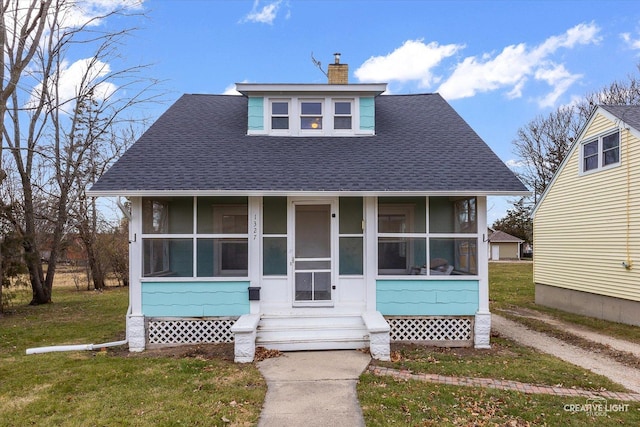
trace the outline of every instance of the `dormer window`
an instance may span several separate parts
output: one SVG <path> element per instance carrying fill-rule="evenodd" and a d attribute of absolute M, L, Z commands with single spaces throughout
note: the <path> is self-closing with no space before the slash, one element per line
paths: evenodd
<path fill-rule="evenodd" d="M 352 129 L 352 101 L 348 100 L 342 100 L 338 101 L 334 101 L 334 129 L 339 130 L 348 130 Z"/>
<path fill-rule="evenodd" d="M 278 130 L 285 130 L 289 129 L 289 102 L 286 100 L 280 100 L 276 101 L 271 101 L 271 129 Z"/>
<path fill-rule="evenodd" d="M 238 83 L 236 86 L 239 92 L 248 98 L 247 113 L 247 135 L 272 135 L 278 137 L 330 137 L 371 136 L 375 135 L 375 97 L 386 91 L 386 84 L 380 83 L 368 84 L 265 84 Z"/>
<path fill-rule="evenodd" d="M 322 124 L 322 101 L 302 101 L 300 105 L 300 125 L 301 129 L 306 130 L 320 130 L 323 128 Z"/>

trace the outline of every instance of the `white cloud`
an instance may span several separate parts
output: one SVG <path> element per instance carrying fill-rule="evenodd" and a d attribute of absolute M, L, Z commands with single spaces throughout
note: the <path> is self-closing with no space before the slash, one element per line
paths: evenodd
<path fill-rule="evenodd" d="M 444 59 L 453 55 L 465 46 L 452 44 L 446 45 L 439 45 L 436 41 L 426 44 L 421 40 L 408 40 L 403 45 L 387 55 L 372 57 L 365 61 L 354 73 L 355 77 L 362 82 L 391 82 L 395 81 L 403 83 L 411 81 L 417 81 L 419 86 L 426 88 L 439 81 L 439 77 L 435 76 L 431 71 Z"/>
<path fill-rule="evenodd" d="M 261 7 L 260 6 L 260 0 L 255 0 L 251 11 L 245 17 L 241 22 L 246 22 L 263 23 L 267 24 L 272 25 L 276 17 L 282 2 L 282 0 L 278 0 L 270 2 Z M 285 17 L 288 19 L 290 15 L 290 10 Z"/>
<path fill-rule="evenodd" d="M 143 9 L 144 0 L 82 0 L 75 3 L 69 3 L 62 14 L 62 19 L 65 25 L 70 27 L 74 27 L 88 23 L 92 26 L 96 26 L 101 24 L 101 19 L 96 18 L 105 16 L 117 10 L 122 10 L 137 11 Z"/>
<path fill-rule="evenodd" d="M 525 166 L 525 164 L 523 161 L 514 159 L 511 159 L 505 162 L 505 164 L 511 169 L 516 169 L 521 168 Z"/>
<path fill-rule="evenodd" d="M 116 92 L 117 86 L 110 82 L 102 82 L 99 80 L 111 72 L 109 64 L 103 62 L 92 58 L 85 58 L 77 61 L 70 65 L 68 62 L 63 62 L 60 67 L 59 85 L 57 89 L 58 103 L 62 111 L 69 112 L 73 109 L 73 104 L 78 95 L 82 84 L 85 88 L 93 86 L 93 95 L 95 99 L 101 101 L 107 99 Z M 38 84 L 34 89 L 27 105 L 29 107 L 36 105 L 42 89 L 42 84 Z"/>
<path fill-rule="evenodd" d="M 538 100 L 538 103 L 541 108 L 549 107 L 553 107 L 560 96 L 567 91 L 570 86 L 583 76 L 579 74 L 572 74 L 567 71 L 563 65 L 557 65 L 552 68 L 546 69 L 538 69 L 535 74 L 535 78 L 545 82 L 554 89 L 545 96 Z"/>
<path fill-rule="evenodd" d="M 565 69 L 563 65 L 556 65 L 550 59 L 560 48 L 571 49 L 578 45 L 597 44 L 602 39 L 598 36 L 600 29 L 595 23 L 576 25 L 560 35 L 550 37 L 539 45 L 529 49 L 524 43 L 505 47 L 499 54 L 494 57 L 485 54 L 482 58 L 468 57 L 456 66 L 455 70 L 443 84 L 437 89 L 447 100 L 470 97 L 480 93 L 492 91 L 505 88 L 509 98 L 516 98 L 521 97 L 524 89 L 531 77 L 544 82 L 551 86 L 551 91 L 538 101 L 541 106 L 552 106 L 567 89 L 582 76 L 571 73 Z"/>
<path fill-rule="evenodd" d="M 640 49 L 640 39 L 633 39 L 630 33 L 621 33 L 620 36 L 625 43 L 632 49 Z"/>
<path fill-rule="evenodd" d="M 235 84 L 231 84 L 227 86 L 222 94 L 225 95 L 241 95 L 241 93 L 236 90 L 236 86 Z"/>

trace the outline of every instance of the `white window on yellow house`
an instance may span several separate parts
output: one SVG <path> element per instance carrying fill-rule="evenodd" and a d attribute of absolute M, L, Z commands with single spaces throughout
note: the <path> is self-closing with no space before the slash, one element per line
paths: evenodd
<path fill-rule="evenodd" d="M 620 163 L 620 143 L 619 132 L 618 131 L 588 140 L 581 145 L 581 173 L 589 172 L 607 168 L 616 165 Z"/>

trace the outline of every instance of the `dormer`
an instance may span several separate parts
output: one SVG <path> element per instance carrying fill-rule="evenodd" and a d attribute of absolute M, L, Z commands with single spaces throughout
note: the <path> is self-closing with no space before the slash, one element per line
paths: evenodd
<path fill-rule="evenodd" d="M 248 118 L 247 135 L 298 136 L 362 136 L 375 135 L 375 105 L 374 98 L 386 90 L 386 83 L 359 84 L 348 84 L 348 69 L 346 64 L 339 64 L 339 54 L 336 54 L 336 62 L 328 66 L 329 84 L 268 84 L 236 83 L 236 89 L 248 99 Z"/>

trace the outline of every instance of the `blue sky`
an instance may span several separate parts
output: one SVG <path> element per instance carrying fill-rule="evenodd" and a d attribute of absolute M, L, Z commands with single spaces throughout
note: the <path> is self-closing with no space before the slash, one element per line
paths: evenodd
<path fill-rule="evenodd" d="M 122 60 L 131 63 L 153 63 L 147 72 L 162 82 L 168 103 L 157 107 L 156 117 L 183 93 L 228 93 L 236 82 L 277 83 L 323 83 L 327 78 L 312 64 L 311 53 L 325 66 L 333 61 L 333 52 L 340 52 L 350 68 L 350 82 L 387 82 L 391 93 L 441 93 L 507 165 L 514 163 L 512 143 L 518 129 L 539 115 L 545 115 L 587 93 L 636 73 L 640 57 L 640 7 L 636 1 L 387 1 L 380 0 L 314 1 L 295 0 L 225 1 L 196 0 L 145 0 L 148 19 L 139 21 L 141 28 L 122 48 Z M 489 223 L 503 215 L 508 204 L 496 198 L 490 202 Z"/>

